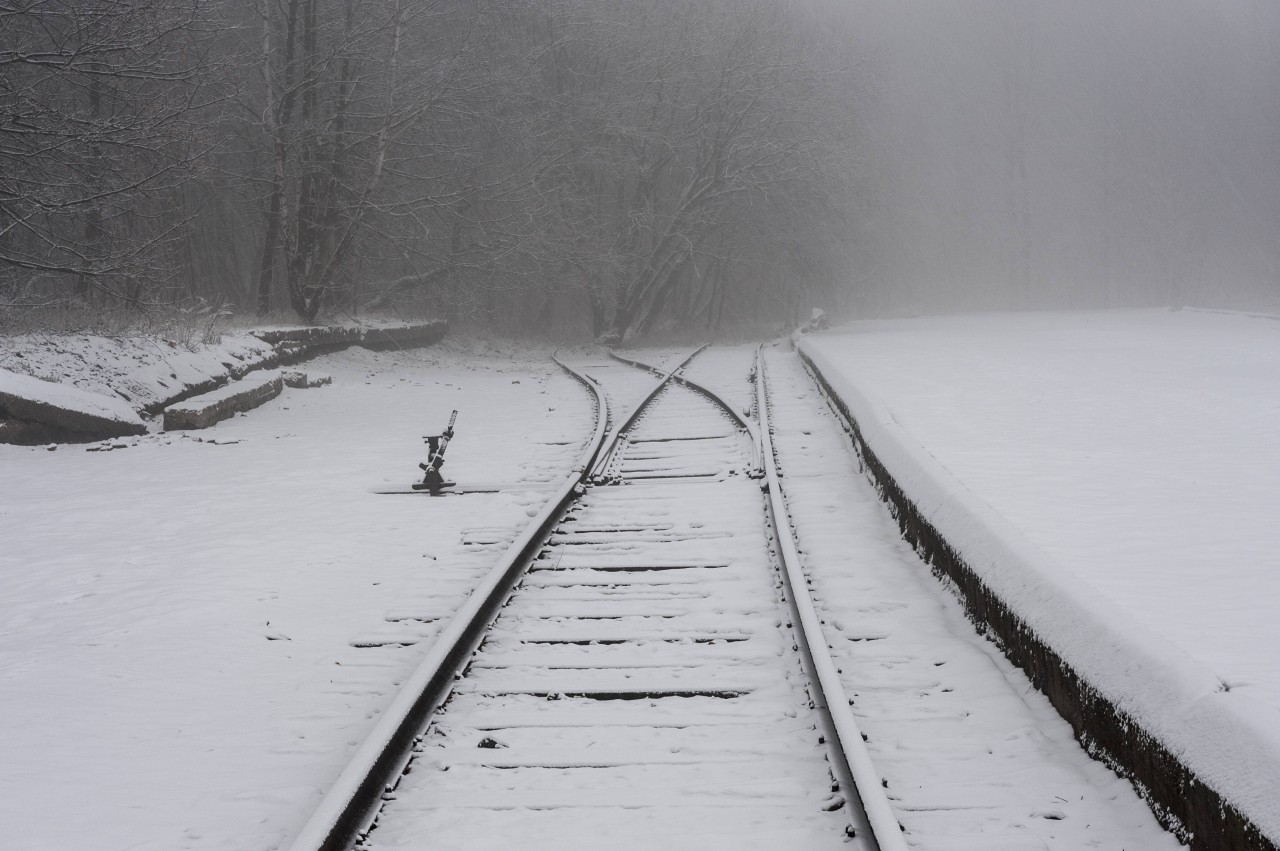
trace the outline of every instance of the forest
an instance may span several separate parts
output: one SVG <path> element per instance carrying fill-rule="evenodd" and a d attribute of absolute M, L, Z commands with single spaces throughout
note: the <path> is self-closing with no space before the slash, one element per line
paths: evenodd
<path fill-rule="evenodd" d="M 226 311 L 308 323 L 380 313 L 441 315 L 507 332 L 565 332 L 614 341 L 676 326 L 715 331 L 723 322 L 790 321 L 843 297 L 857 178 L 854 107 L 857 77 L 840 20 L 818 8 L 773 0 L 466 0 L 462 3 L 383 0 L 4 0 L 0 12 L 0 307 L 7 311 L 84 307 L 101 312 Z"/>

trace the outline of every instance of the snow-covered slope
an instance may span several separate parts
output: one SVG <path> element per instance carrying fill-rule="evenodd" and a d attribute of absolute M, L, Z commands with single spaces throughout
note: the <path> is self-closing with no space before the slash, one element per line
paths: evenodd
<path fill-rule="evenodd" d="M 137 410 L 156 409 L 190 387 L 212 386 L 272 358 L 276 352 L 270 344 L 248 333 L 224 335 L 218 343 L 185 345 L 151 336 L 107 337 L 91 335 L 26 335 L 0 338 L 0 368 L 74 386 L 86 391 L 121 399 Z"/>

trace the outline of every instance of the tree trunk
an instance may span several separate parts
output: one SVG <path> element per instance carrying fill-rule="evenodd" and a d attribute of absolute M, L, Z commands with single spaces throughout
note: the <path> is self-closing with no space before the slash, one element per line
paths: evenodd
<path fill-rule="evenodd" d="M 91 263 L 100 250 L 103 236 L 102 215 L 99 204 L 95 203 L 87 210 L 83 233 L 84 252 Z M 88 92 L 91 132 L 97 132 L 102 113 L 102 84 L 100 78 L 95 75 L 89 81 Z M 92 282 L 89 274 L 83 271 L 77 276 L 75 290 L 77 299 L 87 302 L 91 296 Z M 95 144 L 90 147 L 94 159 L 100 159 L 102 155 L 101 145 Z"/>
<path fill-rule="evenodd" d="M 283 182 L 283 174 L 278 171 L 273 176 L 272 186 L 257 285 L 257 316 L 264 316 L 270 312 L 273 278 L 274 260 L 281 229 Z"/>
<path fill-rule="evenodd" d="M 272 185 L 259 270 L 257 290 L 257 312 L 260 317 L 270 312 L 274 277 L 275 255 L 285 229 L 287 213 L 284 203 L 287 151 L 286 134 L 292 119 L 293 85 L 293 73 L 299 0 L 290 0 L 285 22 L 284 45 L 285 49 L 283 94 L 277 102 L 272 81 L 271 57 L 272 51 L 271 37 L 272 27 L 269 7 L 263 6 L 262 72 L 266 91 L 265 115 L 272 146 Z"/>

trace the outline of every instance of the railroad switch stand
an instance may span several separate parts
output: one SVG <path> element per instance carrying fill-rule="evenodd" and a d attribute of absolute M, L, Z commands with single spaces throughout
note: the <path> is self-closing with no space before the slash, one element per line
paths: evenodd
<path fill-rule="evenodd" d="M 448 425 L 442 434 L 425 436 L 423 440 L 428 445 L 429 455 L 428 460 L 417 465 L 425 472 L 422 482 L 412 484 L 414 490 L 426 490 L 432 495 L 438 495 L 443 489 L 456 483 L 445 481 L 440 471 L 444 463 L 444 454 L 454 433 L 453 429 L 458 412 L 453 410 Z"/>

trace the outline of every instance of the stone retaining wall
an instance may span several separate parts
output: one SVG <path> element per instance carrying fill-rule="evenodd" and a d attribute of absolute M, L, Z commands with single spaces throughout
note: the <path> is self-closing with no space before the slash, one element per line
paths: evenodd
<path fill-rule="evenodd" d="M 319 355 L 342 350 L 356 345 L 375 350 L 402 349 L 424 347 L 439 341 L 447 333 L 448 323 L 443 320 L 428 320 L 422 322 L 379 328 L 343 326 L 318 326 L 254 331 L 249 333 L 273 346 L 273 353 L 259 360 L 236 365 L 226 376 L 190 386 L 164 399 L 148 404 L 141 413 L 155 416 L 173 405 L 209 392 L 252 371 L 296 364 Z"/>
<path fill-rule="evenodd" d="M 146 426 L 131 407 L 122 400 L 86 391 L 70 385 L 41 380 L 33 377 L 0 370 L 0 440 L 11 443 L 34 444 L 48 441 L 58 435 L 74 436 L 80 439 L 104 439 L 146 434 Z"/>
<path fill-rule="evenodd" d="M 164 430 L 204 429 L 239 412 L 250 410 L 281 394 L 283 387 L 283 377 L 279 371 L 271 371 L 249 377 L 167 408 L 164 413 Z"/>
<path fill-rule="evenodd" d="M 148 416 L 156 416 L 176 405 L 212 392 L 255 371 L 299 362 L 318 355 L 358 345 L 377 350 L 404 349 L 427 346 L 439 341 L 447 331 L 448 323 L 442 320 L 427 321 L 380 327 L 326 326 L 262 330 L 249 333 L 271 346 L 270 350 L 235 354 L 205 373 L 201 380 L 188 380 L 169 390 L 169 385 L 146 385 L 153 391 L 137 402 L 136 412 Z M 94 441 L 146 432 L 146 427 L 140 420 L 123 427 L 119 423 L 87 420 L 72 406 L 43 403 L 43 394 L 18 393 L 0 406 L 0 442 L 33 444 L 60 441 Z M 69 393 L 78 391 L 70 385 L 54 384 Z"/>
<path fill-rule="evenodd" d="M 445 335 L 448 325 L 444 320 L 431 320 L 423 322 L 378 328 L 366 327 L 331 326 L 265 330 L 251 333 L 274 346 L 281 355 L 281 363 L 292 363 L 327 352 L 339 350 L 354 345 L 376 350 L 422 347 L 433 344 Z"/>

